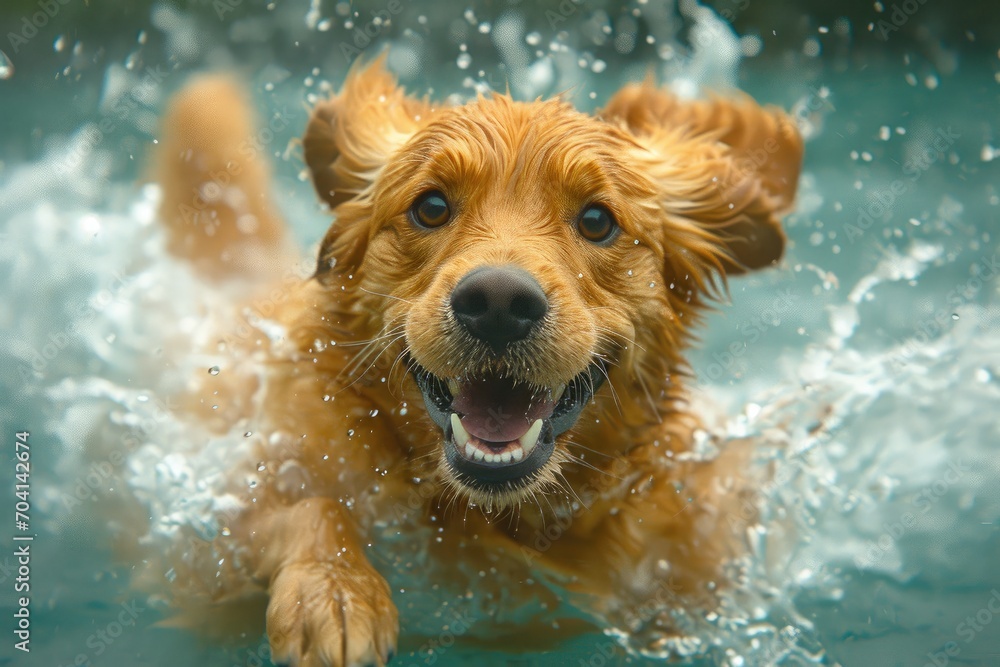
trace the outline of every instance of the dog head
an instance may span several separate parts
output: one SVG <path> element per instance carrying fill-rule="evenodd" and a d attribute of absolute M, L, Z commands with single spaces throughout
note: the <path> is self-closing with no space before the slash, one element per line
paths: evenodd
<path fill-rule="evenodd" d="M 360 319 L 366 335 L 398 345 L 441 437 L 435 460 L 448 481 L 478 503 L 507 506 L 555 482 L 561 466 L 571 458 L 565 446 L 570 430 L 585 431 L 615 399 L 609 390 L 594 394 L 609 378 L 621 402 L 639 399 L 622 389 L 659 384 L 681 365 L 680 352 L 699 305 L 731 274 L 769 265 L 781 256 L 784 238 L 776 215 L 793 200 L 801 153 L 799 134 L 779 111 L 766 111 L 749 100 L 682 103 L 649 86 L 629 86 L 618 93 L 600 115 L 586 115 L 559 99 L 525 103 L 497 94 L 456 106 L 439 106 L 407 96 L 378 62 L 349 76 L 340 95 L 316 108 L 304 139 L 305 155 L 319 195 L 335 209 L 337 220 L 323 241 L 316 278 L 331 290 L 353 289 L 351 309 Z"/>

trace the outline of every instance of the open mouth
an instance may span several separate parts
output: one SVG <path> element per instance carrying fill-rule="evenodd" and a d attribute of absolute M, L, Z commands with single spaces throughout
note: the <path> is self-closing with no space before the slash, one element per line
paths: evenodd
<path fill-rule="evenodd" d="M 534 473 L 546 464 L 553 453 L 556 438 L 571 428 L 605 378 L 603 368 L 596 361 L 566 384 L 556 387 L 537 387 L 503 375 L 487 374 L 467 378 L 443 379 L 418 366 L 414 367 L 413 374 L 420 389 L 429 415 L 445 434 L 445 459 L 462 482 L 477 489 L 495 486 L 511 489 L 526 485 L 534 479 Z"/>

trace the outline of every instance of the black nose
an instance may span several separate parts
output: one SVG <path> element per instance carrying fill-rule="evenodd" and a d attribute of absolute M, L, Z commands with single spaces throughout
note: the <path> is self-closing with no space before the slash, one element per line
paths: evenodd
<path fill-rule="evenodd" d="M 478 268 L 466 275 L 455 287 L 451 296 L 451 304 L 455 317 L 469 333 L 491 346 L 499 354 L 508 344 L 526 338 L 534 325 L 541 321 L 548 309 L 548 303 L 544 292 L 535 279 L 525 270 L 509 266 Z"/>

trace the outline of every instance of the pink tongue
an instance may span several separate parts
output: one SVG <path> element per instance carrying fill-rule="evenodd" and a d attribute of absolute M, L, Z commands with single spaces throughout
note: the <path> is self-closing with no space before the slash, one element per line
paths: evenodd
<path fill-rule="evenodd" d="M 462 416 L 462 424 L 471 435 L 480 440 L 491 443 L 507 443 L 516 440 L 526 433 L 535 420 L 550 417 L 556 404 L 543 393 L 535 394 L 524 384 L 514 385 L 513 381 L 506 379 L 490 378 L 460 382 L 458 394 L 454 398 L 451 408 Z"/>

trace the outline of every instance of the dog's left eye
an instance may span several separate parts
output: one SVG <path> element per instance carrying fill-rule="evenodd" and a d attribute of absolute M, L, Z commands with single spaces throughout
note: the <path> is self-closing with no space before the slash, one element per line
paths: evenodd
<path fill-rule="evenodd" d="M 444 225 L 450 218 L 450 208 L 447 201 L 439 191 L 432 191 L 422 195 L 416 200 L 411 209 L 411 216 L 415 223 L 426 228 L 434 228 Z"/>
<path fill-rule="evenodd" d="M 618 225 L 610 211 L 601 205 L 592 205 L 583 210 L 577 221 L 577 228 L 579 232 L 585 239 L 594 243 L 601 243 L 610 239 L 618 229 Z"/>

